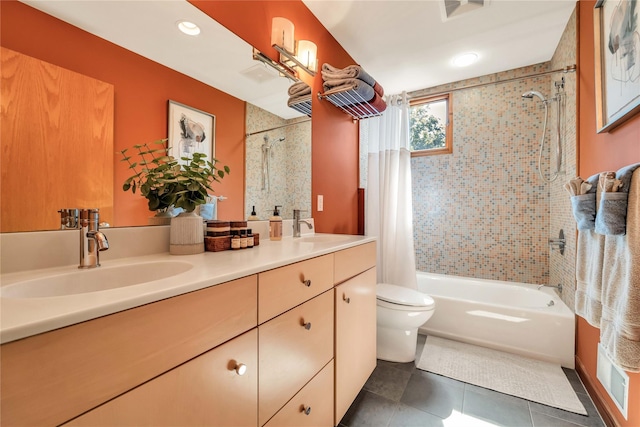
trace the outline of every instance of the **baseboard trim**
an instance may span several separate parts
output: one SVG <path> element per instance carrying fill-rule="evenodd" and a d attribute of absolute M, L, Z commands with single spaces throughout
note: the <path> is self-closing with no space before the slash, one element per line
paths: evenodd
<path fill-rule="evenodd" d="M 589 376 L 585 367 L 581 361 L 576 355 L 575 360 L 576 373 L 577 372 L 594 404 L 607 427 L 621 427 L 614 416 L 612 414 L 613 412 L 610 406 L 604 398 L 602 394 L 595 385 L 594 379 Z"/>

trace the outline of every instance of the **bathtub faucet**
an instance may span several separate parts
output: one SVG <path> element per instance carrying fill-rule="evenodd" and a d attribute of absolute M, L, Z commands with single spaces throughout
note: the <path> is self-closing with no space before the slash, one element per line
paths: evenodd
<path fill-rule="evenodd" d="M 542 284 L 537 287 L 538 291 L 539 290 L 544 287 L 548 287 L 557 289 L 558 291 L 558 292 L 562 293 L 563 287 L 563 285 L 562 284 L 554 285 L 550 285 Z"/>

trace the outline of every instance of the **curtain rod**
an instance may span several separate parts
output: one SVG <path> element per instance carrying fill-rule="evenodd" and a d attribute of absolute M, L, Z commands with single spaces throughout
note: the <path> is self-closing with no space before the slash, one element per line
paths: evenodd
<path fill-rule="evenodd" d="M 547 71 L 516 77 L 509 78 L 507 79 L 475 84 L 438 92 L 429 93 L 427 89 L 422 89 L 406 93 L 409 99 L 413 99 L 423 97 L 429 97 L 442 95 L 453 92 L 462 90 L 469 89 L 491 85 L 504 83 L 551 74 L 562 72 L 562 73 L 575 72 L 577 68 L 575 64 L 563 68 Z"/>
<path fill-rule="evenodd" d="M 259 131 L 257 131 L 252 133 L 248 133 L 244 136 L 247 137 L 252 136 L 258 134 L 268 132 L 274 130 L 280 129 L 286 127 L 292 126 L 303 123 L 309 122 L 312 120 L 310 119 L 306 119 L 308 120 L 298 121 L 300 122 L 291 123 L 276 127 Z"/>

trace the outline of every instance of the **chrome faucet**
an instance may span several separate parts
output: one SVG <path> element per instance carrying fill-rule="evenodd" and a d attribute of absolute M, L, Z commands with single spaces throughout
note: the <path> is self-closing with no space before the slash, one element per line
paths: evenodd
<path fill-rule="evenodd" d="M 300 227 L 300 223 L 303 223 L 307 225 L 308 229 L 313 229 L 313 225 L 308 221 L 300 219 L 300 215 L 301 211 L 300 209 L 294 209 L 293 214 L 293 237 L 301 237 Z"/>
<path fill-rule="evenodd" d="M 79 217 L 80 241 L 80 262 L 79 269 L 100 267 L 99 258 L 99 252 L 109 249 L 108 241 L 105 235 L 99 231 L 99 209 L 81 209 Z"/>
<path fill-rule="evenodd" d="M 544 287 L 548 287 L 557 289 L 559 293 L 562 293 L 563 287 L 563 285 L 561 284 L 554 285 L 540 284 L 542 285 L 538 285 L 537 289 L 539 290 Z"/>

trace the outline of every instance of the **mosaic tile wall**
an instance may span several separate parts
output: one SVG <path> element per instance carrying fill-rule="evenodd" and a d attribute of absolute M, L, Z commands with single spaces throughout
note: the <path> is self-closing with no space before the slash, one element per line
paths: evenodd
<path fill-rule="evenodd" d="M 281 215 L 285 218 L 292 218 L 294 208 L 308 212 L 302 216 L 311 214 L 311 123 L 307 117 L 287 120 L 259 108 L 251 104 L 247 104 L 246 123 L 246 133 L 252 133 L 285 125 L 300 122 L 294 125 L 246 137 L 246 149 L 245 213 L 248 217 L 254 205 L 259 219 L 268 219 L 272 214 L 274 205 L 282 205 Z M 272 145 L 270 158 L 269 185 L 263 185 L 262 148 L 266 136 Z M 283 141 L 277 140 L 284 137 Z"/>
<path fill-rule="evenodd" d="M 569 199 L 562 185 L 577 174 L 577 132 L 576 73 L 557 74 L 454 92 L 454 154 L 412 158 L 414 229 L 417 269 L 437 273 L 529 283 L 564 284 L 563 301 L 574 308 L 576 235 Z M 551 184 L 542 182 L 536 170 L 540 140 L 544 119 L 544 109 L 540 103 L 521 98 L 522 93 L 535 89 L 548 98 L 555 94 L 555 83 L 565 76 L 565 117 L 563 129 L 563 161 L 559 177 Z M 428 89 L 420 92 L 426 95 L 459 87 L 537 73 L 576 64 L 577 24 L 574 10 L 550 62 Z M 542 159 L 543 171 L 550 171 L 549 144 L 557 126 L 555 112 L 557 107 L 554 103 L 549 106 L 549 123 L 545 138 L 545 154 Z M 366 188 L 366 143 L 368 129 L 366 120 L 360 123 L 361 150 L 360 186 Z M 556 236 L 562 228 L 567 242 L 564 255 L 549 248 L 548 239 Z"/>
<path fill-rule="evenodd" d="M 560 82 L 564 76 L 564 91 L 566 95 L 564 105 L 565 118 L 561 133 L 564 139 L 562 145 L 564 154 L 561 172 L 556 180 L 551 184 L 550 193 L 550 237 L 557 237 L 559 230 L 564 230 L 566 245 L 564 255 L 561 255 L 557 249 L 552 249 L 549 254 L 549 285 L 563 284 L 562 300 L 573 310 L 575 298 L 576 225 L 571 212 L 570 200 L 566 191 L 562 188 L 563 184 L 577 175 L 577 132 L 576 73 L 554 74 L 548 90 L 550 94 L 556 91 L 554 82 Z M 550 64 L 552 69 L 558 69 L 577 63 L 576 51 L 577 31 L 576 13 L 575 9 L 562 36 L 558 46 Z M 554 136 L 557 120 L 552 120 L 551 132 Z M 550 113 L 555 114 L 555 110 Z"/>
<path fill-rule="evenodd" d="M 543 130 L 544 110 L 540 103 L 520 97 L 525 92 L 531 90 L 547 93 L 550 82 L 548 75 L 528 79 L 453 92 L 454 127 L 453 154 L 412 158 L 412 167 L 415 245 L 417 269 L 430 272 L 480 278 L 531 283 L 548 283 L 548 269 L 549 190 L 547 185 L 539 180 L 536 171 L 540 134 Z M 533 66 L 455 84 L 465 86 L 489 79 L 504 79 L 548 70 L 548 63 Z M 444 88 L 439 87 L 431 89 L 436 93 Z"/>

